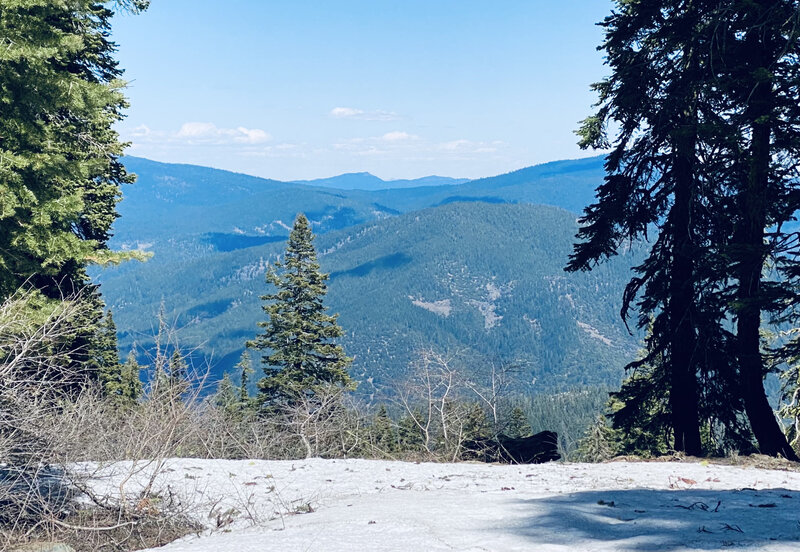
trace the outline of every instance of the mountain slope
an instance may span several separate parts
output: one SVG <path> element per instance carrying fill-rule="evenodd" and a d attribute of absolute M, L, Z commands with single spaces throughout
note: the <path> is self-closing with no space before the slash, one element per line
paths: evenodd
<path fill-rule="evenodd" d="M 316 222 L 315 231 L 323 232 L 394 214 L 395 210 L 373 205 L 370 198 L 352 197 L 342 192 L 254 177 L 231 172 L 188 165 L 166 164 L 133 157 L 125 159 L 126 168 L 138 176 L 136 184 L 123 188 L 124 198 L 118 207 L 121 217 L 115 224 L 116 246 L 144 241 L 153 243 L 162 242 L 165 235 L 171 238 L 212 232 L 263 236 L 288 234 L 287 228 L 298 212 L 304 211 Z"/>
<path fill-rule="evenodd" d="M 502 175 L 470 181 L 457 186 L 416 188 L 412 190 L 393 189 L 374 192 L 370 196 L 374 202 L 402 212 L 459 201 L 480 201 L 496 203 L 530 203 L 557 206 L 578 214 L 594 200 L 594 191 L 604 178 L 604 157 L 593 157 L 585 159 L 558 161 L 525 168 Z"/>
<path fill-rule="evenodd" d="M 471 202 L 449 204 L 319 235 L 316 244 L 323 270 L 332 273 L 327 303 L 348 333 L 344 343 L 349 354 L 357 356 L 353 371 L 358 380 L 372 380 L 376 386 L 403 373 L 419 348 L 430 347 L 459 352 L 475 368 L 496 360 L 519 363 L 515 384 L 526 389 L 551 390 L 582 384 L 618 382 L 622 365 L 633 356 L 636 345 L 618 320 L 616 309 L 631 258 L 617 259 L 588 274 L 567 275 L 562 271 L 577 227 L 574 214 L 552 207 Z M 180 327 L 184 342 L 216 356 L 215 373 L 232 366 L 246 341 L 257 333 L 256 322 L 262 319 L 259 296 L 267 291 L 263 276 L 268 265 L 285 247 L 283 240 L 226 250 L 209 241 L 181 261 L 156 261 L 102 272 L 103 292 L 116 317 L 123 345 L 147 343 L 159 302 L 164 299 L 170 319 Z M 181 247 L 177 237 L 172 246 Z"/>

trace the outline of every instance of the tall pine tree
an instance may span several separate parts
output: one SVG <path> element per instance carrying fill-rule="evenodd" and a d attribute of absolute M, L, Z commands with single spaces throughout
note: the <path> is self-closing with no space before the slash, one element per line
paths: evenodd
<path fill-rule="evenodd" d="M 119 394 L 122 384 L 122 371 L 117 344 L 117 331 L 110 308 L 106 313 L 98 329 L 94 334 L 94 360 L 97 364 L 101 382 L 104 392 L 108 396 Z"/>
<path fill-rule="evenodd" d="M 124 147 L 113 127 L 127 104 L 122 92 L 121 70 L 114 58 L 116 47 L 109 37 L 112 11 L 102 3 L 91 0 L 60 2 L 40 0 L 4 0 L 0 12 L 0 105 L 3 111 L 0 120 L 0 297 L 6 297 L 23 284 L 31 285 L 53 298 L 82 290 L 88 281 L 85 269 L 88 262 L 103 262 L 114 258 L 107 245 L 120 196 L 120 185 L 134 181 L 119 160 Z M 116 5 L 136 10 L 146 7 L 146 2 L 120 2 Z"/>
<path fill-rule="evenodd" d="M 614 74 L 596 87 L 600 93 L 599 114 L 586 120 L 581 131 L 584 146 L 609 147 L 604 128 L 613 121 L 620 129 L 607 162 L 608 178 L 598 191 L 598 203 L 587 209 L 569 270 L 588 269 L 598 259 L 615 254 L 622 241 L 643 238 L 654 228 L 658 234 L 649 256 L 625 292 L 623 313 L 637 300 L 641 325 L 653 319 L 647 354 L 632 367 L 647 367 L 647 378 L 633 378 L 623 395 L 631 407 L 619 410 L 634 420 L 638 397 L 655 396 L 646 386 L 662 384 L 661 395 L 667 397 L 675 449 L 697 454 L 701 449 L 699 437 L 700 420 L 716 419 L 730 438 L 746 439 L 740 413 L 745 411 L 762 453 L 797 458 L 781 434 L 762 385 L 766 371 L 760 337 L 762 314 L 785 314 L 786 307 L 797 303 L 797 239 L 781 228 L 800 207 L 797 175 L 800 109 L 798 58 L 798 6 L 796 0 L 720 1 L 703 0 L 619 1 L 615 12 L 605 20 L 607 58 Z M 783 280 L 769 280 L 762 275 L 768 258 L 779 269 Z M 735 317 L 735 336 L 725 323 Z"/>
<path fill-rule="evenodd" d="M 719 70 L 726 101 L 726 122 L 731 145 L 726 151 L 729 170 L 727 177 L 733 196 L 731 203 L 736 227 L 726 251 L 730 260 L 728 271 L 735 284 L 731 296 L 732 312 L 736 321 L 736 335 L 742 395 L 748 418 L 762 453 L 798 460 L 797 456 L 780 429 L 764 388 L 767 364 L 763 355 L 761 333 L 764 314 L 781 316 L 787 307 L 799 303 L 796 276 L 799 272 L 797 233 L 785 231 L 783 224 L 793 219 L 800 206 L 800 187 L 798 183 L 800 159 L 800 14 L 799 2 L 783 0 L 757 0 L 745 2 L 734 2 L 725 23 L 725 40 L 727 55 Z M 778 267 L 779 279 L 765 277 L 765 263 Z M 796 314 L 788 317 L 797 323 Z"/>
<path fill-rule="evenodd" d="M 129 353 L 124 364 L 122 365 L 119 391 L 115 394 L 123 405 L 133 405 L 143 396 L 143 386 L 140 375 L 141 367 L 136 358 L 136 351 L 134 346 Z"/>
<path fill-rule="evenodd" d="M 114 262 L 146 256 L 136 252 L 111 252 L 108 247 L 121 186 L 134 180 L 119 160 L 125 146 L 112 126 L 122 119 L 127 102 L 123 95 L 122 71 L 115 58 L 116 46 L 110 39 L 112 9 L 140 12 L 148 3 L 142 0 L 93 1 L 3 0 L 0 6 L 0 212 L 0 299 L 8 297 L 22 286 L 36 289 L 53 302 L 76 296 L 94 308 L 82 312 L 64 346 L 73 362 L 67 371 L 82 373 L 82 382 L 71 386 L 75 392 L 88 382 L 97 383 L 102 379 L 96 346 L 102 338 L 103 305 L 97 285 L 91 283 L 86 269 L 89 264 Z"/>
<path fill-rule="evenodd" d="M 353 359 L 346 356 L 342 347 L 334 342 L 344 334 L 337 322 L 338 315 L 329 315 L 322 301 L 327 292 L 326 282 L 329 275 L 321 273 L 313 243 L 314 237 L 307 218 L 299 213 L 294 223 L 283 259 L 267 272 L 266 279 L 276 290 L 260 298 L 267 303 L 262 307 L 268 319 L 258 324 L 265 332 L 247 344 L 252 348 L 263 352 L 262 360 L 265 377 L 258 382 L 260 403 L 266 407 L 280 407 L 294 404 L 301 398 L 308 399 L 330 388 L 353 388 L 354 384 L 346 370 Z"/>
<path fill-rule="evenodd" d="M 673 1 L 649 2 L 618 1 L 617 10 L 602 23 L 607 35 L 603 45 L 613 75 L 595 86 L 600 96 L 598 113 L 585 121 L 579 133 L 583 147 L 613 148 L 606 161 L 607 178 L 598 191 L 598 203 L 587 208 L 579 238 L 567 270 L 587 270 L 600 259 L 614 255 L 624 242 L 639 240 L 657 232 L 649 255 L 625 290 L 622 312 L 623 318 L 638 300 L 639 326 L 653 325 L 646 355 L 630 367 L 634 369 L 661 358 L 669 406 L 674 449 L 692 454 L 701 454 L 698 377 L 704 357 L 700 351 L 723 340 L 700 341 L 699 323 L 701 319 L 723 319 L 722 312 L 700 312 L 709 303 L 702 298 L 702 290 L 713 286 L 719 275 L 701 270 L 708 265 L 708 241 L 713 234 L 712 212 L 716 196 L 707 189 L 708 180 L 699 168 L 704 128 L 700 123 L 702 113 L 713 110 L 713 99 L 704 94 L 711 64 L 714 11 L 710 3 Z M 610 122 L 620 127 L 613 144 L 608 141 L 605 130 Z"/>

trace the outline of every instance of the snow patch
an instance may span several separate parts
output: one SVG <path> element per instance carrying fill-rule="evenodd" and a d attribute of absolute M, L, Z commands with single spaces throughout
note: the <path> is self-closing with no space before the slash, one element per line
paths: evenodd
<path fill-rule="evenodd" d="M 273 257 L 271 254 L 268 258 L 260 257 L 257 261 L 243 266 L 234 271 L 232 275 L 221 279 L 221 283 L 227 283 L 235 281 L 249 281 L 263 276 L 273 261 Z"/>
<path fill-rule="evenodd" d="M 485 300 L 469 300 L 467 303 L 478 308 L 479 311 L 484 318 L 484 328 L 488 330 L 498 326 L 503 317 L 496 312 L 497 307 L 495 303 L 505 294 L 509 292 L 514 286 L 515 282 L 512 281 L 500 287 L 491 281 L 483 285 L 486 293 Z"/>
<path fill-rule="evenodd" d="M 281 220 L 274 220 L 271 224 L 271 225 L 275 225 L 279 227 L 283 228 L 288 231 L 292 230 L 293 229 Z"/>
<path fill-rule="evenodd" d="M 448 318 L 452 311 L 451 299 L 440 300 L 431 302 L 424 301 L 420 298 L 416 298 L 412 296 L 408 296 L 408 297 L 414 305 L 434 313 Z"/>
<path fill-rule="evenodd" d="M 487 297 L 489 301 L 493 302 L 497 300 L 501 297 L 501 289 L 496 285 L 492 282 L 488 282 L 485 287 L 487 291 Z"/>
<path fill-rule="evenodd" d="M 588 324 L 583 322 L 577 321 L 577 325 L 583 330 L 592 338 L 600 341 L 609 346 L 613 345 L 612 340 L 606 337 L 599 332 L 600 331 Z"/>
<path fill-rule="evenodd" d="M 736 549 L 776 552 L 796 551 L 800 534 L 796 511 L 800 495 L 800 473 L 690 462 L 615 462 L 596 464 L 553 463 L 540 465 L 522 465 L 419 463 L 352 459 L 331 460 L 315 459 L 285 461 L 173 459 L 155 482 L 154 489 L 168 489 L 195 520 L 207 529 L 198 536 L 190 536 L 151 552 L 190 552 L 288 550 L 313 550 L 339 552 L 355 550 L 404 551 L 412 550 L 441 551 L 539 551 L 544 552 L 644 550 L 681 551 Z M 89 482 L 95 493 L 101 496 L 119 494 L 119 486 L 132 471 L 129 461 L 104 466 Z M 126 493 L 133 495 L 146 486 L 150 470 L 141 468 L 125 486 Z M 230 515 L 230 523 L 217 527 L 217 521 Z M 98 466 L 86 465 L 88 473 Z"/>
<path fill-rule="evenodd" d="M 358 231 L 357 233 L 348 235 L 344 238 L 340 240 L 327 249 L 321 251 L 319 254 L 320 257 L 330 254 L 340 249 L 346 245 L 356 239 L 361 237 L 377 228 L 377 225 L 373 225 L 364 228 Z"/>
<path fill-rule="evenodd" d="M 479 311 L 484 318 L 484 326 L 487 330 L 495 327 L 499 324 L 503 317 L 503 316 L 496 313 L 496 306 L 493 302 L 487 301 L 481 301 L 471 300 L 467 302 L 473 306 L 477 307 Z"/>
<path fill-rule="evenodd" d="M 125 243 L 121 245 L 121 249 L 125 251 L 131 250 L 144 251 L 154 246 L 154 242 L 137 242 L 131 243 Z"/>
<path fill-rule="evenodd" d="M 523 320 L 529 324 L 534 332 L 539 333 L 542 329 L 541 323 L 537 320 L 539 319 L 529 317 L 526 313 L 523 316 Z"/>

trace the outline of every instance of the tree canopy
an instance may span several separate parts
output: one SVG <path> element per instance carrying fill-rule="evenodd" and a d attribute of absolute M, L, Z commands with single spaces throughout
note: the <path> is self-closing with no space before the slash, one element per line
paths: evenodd
<path fill-rule="evenodd" d="M 261 405 L 288 405 L 302 396 L 313 396 L 326 386 L 354 387 L 347 368 L 352 361 L 335 341 L 345 333 L 337 323 L 337 315 L 327 315 L 323 300 L 327 292 L 326 281 L 329 275 L 321 273 L 313 243 L 314 237 L 306 217 L 301 213 L 295 220 L 288 242 L 283 260 L 278 262 L 267 272 L 266 279 L 276 291 L 261 297 L 266 303 L 263 308 L 269 319 L 258 324 L 265 332 L 247 344 L 252 348 L 264 352 L 262 359 L 266 376 L 258 382 Z"/>
<path fill-rule="evenodd" d="M 89 262 L 105 262 L 114 258 L 107 246 L 120 197 L 120 185 L 134 181 L 119 160 L 125 146 L 113 128 L 127 106 L 123 93 L 122 71 L 114 57 L 116 47 L 109 37 L 113 11 L 100 2 L 89 1 L 4 0 L 0 14 L 0 139 L 0 297 L 7 297 L 25 282 L 55 298 L 81 289 L 88 280 L 84 269 Z M 119 8 L 136 10 L 147 6 L 146 2 L 119 2 Z"/>
<path fill-rule="evenodd" d="M 797 142 L 799 138 L 798 2 L 775 0 L 718 2 L 665 0 L 652 2 L 618 0 L 614 12 L 601 23 L 607 33 L 603 48 L 613 74 L 595 87 L 600 97 L 597 113 L 585 120 L 579 132 L 582 147 L 610 148 L 605 183 L 598 189 L 597 202 L 586 210 L 568 270 L 588 270 L 599 260 L 614 255 L 625 243 L 655 236 L 648 259 L 638 267 L 623 296 L 623 318 L 636 305 L 640 326 L 651 325 L 647 351 L 631 368 L 650 368 L 629 381 L 621 396 L 630 408 L 642 408 L 654 391 L 667 398 L 674 450 L 701 454 L 700 420 L 708 420 L 727 437 L 743 437 L 740 414 L 744 411 L 762 452 L 795 457 L 779 429 L 764 392 L 765 361 L 760 336 L 762 314 L 784 313 L 797 300 L 793 283 L 797 237 L 781 227 L 797 210 Z M 784 278 L 769 280 L 762 275 L 768 262 L 782 270 Z M 629 413 L 620 419 L 642 419 L 641 415 Z M 606 133 L 611 124 L 617 133 L 611 140 Z M 726 322 L 735 319 L 734 329 Z"/>

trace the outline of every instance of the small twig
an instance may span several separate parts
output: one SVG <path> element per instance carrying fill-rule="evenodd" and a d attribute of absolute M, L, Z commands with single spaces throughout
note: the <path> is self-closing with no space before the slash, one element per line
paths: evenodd
<path fill-rule="evenodd" d="M 689 506 L 677 505 L 674 506 L 677 507 L 685 509 L 690 510 L 700 509 L 704 511 L 708 511 L 710 507 L 706 504 L 702 502 L 695 502 Z"/>
<path fill-rule="evenodd" d="M 738 532 L 740 533 L 744 533 L 744 531 L 737 525 L 732 525 L 725 523 L 721 524 L 725 530 Z"/>
<path fill-rule="evenodd" d="M 98 532 L 115 530 L 126 526 L 137 525 L 139 521 L 129 521 L 117 524 L 113 526 L 93 527 L 72 525 L 55 519 L 50 519 L 46 521 L 67 529 L 78 531 L 93 531 Z"/>

